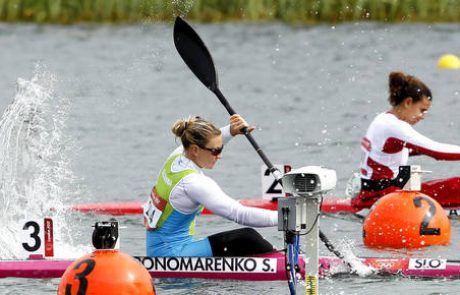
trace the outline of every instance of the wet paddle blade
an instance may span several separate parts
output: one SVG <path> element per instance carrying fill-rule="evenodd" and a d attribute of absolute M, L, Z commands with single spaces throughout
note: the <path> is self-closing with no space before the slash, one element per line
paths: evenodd
<path fill-rule="evenodd" d="M 182 58 L 187 65 L 200 81 L 209 89 L 214 92 L 218 87 L 217 75 L 212 58 L 208 50 L 202 40 L 189 24 L 179 17 L 176 17 L 173 35 L 175 47 Z"/>

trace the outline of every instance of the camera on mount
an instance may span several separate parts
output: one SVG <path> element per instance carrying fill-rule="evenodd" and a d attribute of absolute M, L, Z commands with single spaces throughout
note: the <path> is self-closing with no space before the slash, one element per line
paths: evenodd
<path fill-rule="evenodd" d="M 303 229 L 308 229 L 314 224 L 320 209 L 320 199 L 324 193 L 335 188 L 337 181 L 336 171 L 318 166 L 307 166 L 301 168 L 292 170 L 284 175 L 282 181 L 284 190 L 288 195 L 288 197 L 278 199 L 278 230 L 282 231 L 299 232 Z"/>
<path fill-rule="evenodd" d="M 329 191 L 335 188 L 337 180 L 336 171 L 318 166 L 307 166 L 292 170 L 284 175 L 282 180 L 284 191 L 293 196 L 310 197 L 314 197 L 319 194 Z"/>

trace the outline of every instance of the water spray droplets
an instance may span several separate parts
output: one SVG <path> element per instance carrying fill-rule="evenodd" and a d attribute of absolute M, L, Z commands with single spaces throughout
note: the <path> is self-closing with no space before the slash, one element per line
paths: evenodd
<path fill-rule="evenodd" d="M 55 222 L 61 225 L 55 232 L 55 241 L 63 240 L 71 243 L 72 239 L 69 230 L 66 226 L 63 200 L 65 196 L 72 196 L 71 187 L 74 181 L 65 152 L 65 144 L 69 144 L 63 135 L 63 130 L 68 111 L 68 104 L 66 99 L 59 100 L 54 94 L 54 85 L 56 77 L 37 66 L 38 73 L 29 81 L 24 79 L 17 79 L 17 92 L 13 100 L 4 113 L 0 121 L 0 198 L 2 214 L 0 217 L 1 223 L 9 226 L 0 228 L 0 255 L 4 258 L 13 258 L 18 256 L 20 243 L 17 234 L 24 220 L 38 220 L 48 216 L 53 218 Z"/>

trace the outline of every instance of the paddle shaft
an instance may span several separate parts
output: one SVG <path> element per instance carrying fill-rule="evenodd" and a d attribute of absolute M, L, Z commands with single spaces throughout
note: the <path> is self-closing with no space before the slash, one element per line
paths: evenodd
<path fill-rule="evenodd" d="M 245 129 L 244 127 L 243 132 L 246 137 L 258 154 L 270 171 L 274 176 L 276 180 L 280 181 L 281 179 L 281 172 L 278 171 L 271 162 L 260 147 L 253 137 L 248 131 L 246 127 Z M 229 114 L 232 115 L 237 114 L 222 93 L 218 87 L 213 88 L 212 90 L 226 109 Z"/>
<path fill-rule="evenodd" d="M 339 258 L 343 260 L 345 258 L 343 254 L 338 251 L 331 242 L 324 234 L 322 231 L 319 231 L 319 236 L 321 240 L 322 240 L 324 244 L 330 252 L 331 252 Z"/>

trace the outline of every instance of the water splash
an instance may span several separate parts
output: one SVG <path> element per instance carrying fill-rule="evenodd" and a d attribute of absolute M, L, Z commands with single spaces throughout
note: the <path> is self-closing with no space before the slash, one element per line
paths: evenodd
<path fill-rule="evenodd" d="M 344 261 L 346 261 L 350 268 L 352 273 L 354 273 L 361 277 L 367 277 L 373 275 L 377 273 L 376 269 L 363 263 L 353 252 L 354 244 L 354 240 L 344 240 L 338 244 L 338 248 L 345 258 Z"/>
<path fill-rule="evenodd" d="M 55 96 L 53 88 L 56 79 L 51 73 L 44 72 L 36 74 L 30 81 L 22 79 L 17 79 L 17 92 L 12 103 L 8 106 L 0 121 L 0 207 L 1 212 L 0 221 L 2 225 L 0 229 L 0 255 L 1 259 L 22 257 L 22 251 L 19 232 L 22 228 L 24 220 L 39 220 L 50 216 L 54 222 L 55 257 L 69 256 L 74 257 L 78 251 L 72 250 L 73 241 L 64 207 L 64 199 L 75 194 L 74 178 L 71 171 L 69 161 L 66 157 L 68 142 L 63 135 L 63 131 L 68 112 L 69 104 L 67 99 L 60 99 Z"/>

